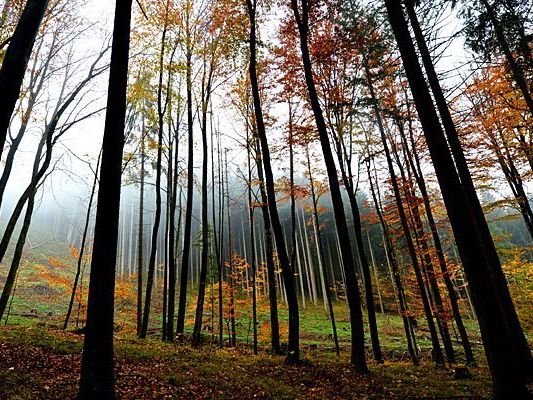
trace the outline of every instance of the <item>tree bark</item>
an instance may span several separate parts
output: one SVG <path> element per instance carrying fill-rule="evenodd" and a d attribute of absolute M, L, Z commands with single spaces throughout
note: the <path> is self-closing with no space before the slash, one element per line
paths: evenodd
<path fill-rule="evenodd" d="M 26 4 L 16 28 L 11 38 L 0 69 L 0 90 L 3 100 L 0 109 L 0 158 L 1 158 L 11 118 L 17 101 L 19 97 L 26 69 L 38 31 L 48 5 L 48 0 L 28 0 Z"/>
<path fill-rule="evenodd" d="M 326 126 L 314 81 L 308 41 L 309 28 L 308 23 L 308 10 L 307 0 L 300 0 L 302 7 L 300 12 L 297 0 L 291 0 L 291 4 L 300 35 L 300 47 L 307 88 L 319 136 L 327 172 L 338 237 L 340 242 L 341 252 L 346 279 L 346 287 L 350 316 L 352 349 L 351 354 L 351 362 L 359 373 L 368 373 L 365 354 L 363 322 L 359 290 L 355 270 L 355 265 L 350 242 L 343 202 L 334 161 L 329 140 Z"/>
<path fill-rule="evenodd" d="M 106 400 L 114 399 L 113 327 L 115 274 L 120 201 L 122 157 L 124 141 L 124 130 L 126 107 L 126 97 L 131 11 L 131 0 L 117 0 L 115 14 L 105 128 L 102 149 L 102 163 L 100 171 L 100 187 L 98 196 L 88 301 L 86 330 L 82 358 L 79 398 L 83 400 L 101 399 Z"/>
<path fill-rule="evenodd" d="M 250 57 L 249 70 L 258 138 L 259 138 L 264 170 L 266 191 L 271 222 L 271 226 L 273 231 L 277 249 L 278 257 L 282 272 L 285 289 L 289 311 L 289 334 L 288 353 L 286 359 L 286 363 L 298 363 L 300 360 L 299 337 L 299 315 L 298 304 L 293 266 L 290 265 L 282 228 L 277 208 L 273 174 L 271 166 L 270 154 L 262 110 L 256 66 L 256 6 L 257 4 L 255 0 L 247 0 L 248 13 L 250 18 Z"/>
<path fill-rule="evenodd" d="M 458 138 L 449 128 L 454 128 L 453 122 L 448 126 L 443 107 L 439 106 L 449 141 L 454 157 L 450 154 L 447 143 L 422 72 L 400 3 L 392 0 L 385 0 L 389 19 L 398 45 L 434 166 L 468 281 L 479 322 L 487 358 L 493 379 L 495 397 L 503 399 L 525 397 L 527 392 L 526 383 L 531 374 L 533 362 L 522 330 L 516 314 L 493 242 L 476 195 Z M 433 89 L 438 85 L 438 81 L 429 76 Z"/>

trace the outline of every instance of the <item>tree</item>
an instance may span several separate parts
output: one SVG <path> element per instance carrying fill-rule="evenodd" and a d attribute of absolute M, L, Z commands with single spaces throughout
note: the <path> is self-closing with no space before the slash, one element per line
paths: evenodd
<path fill-rule="evenodd" d="M 346 280 L 346 286 L 350 315 L 352 349 L 351 354 L 351 362 L 359 373 L 368 373 L 364 348 L 364 337 L 362 313 L 360 301 L 360 296 L 355 269 L 354 259 L 352 254 L 343 202 L 334 161 L 324 118 L 314 82 L 311 59 L 308 45 L 309 27 L 309 5 L 307 0 L 291 0 L 291 5 L 300 36 L 300 45 L 307 88 L 319 136 L 327 172 L 336 225 L 337 234 L 340 242 L 341 252 Z"/>
<path fill-rule="evenodd" d="M 42 20 L 48 5 L 48 0 L 28 0 L 15 30 L 11 38 L 0 69 L 0 91 L 3 95 L 3 102 L 0 108 L 0 158 L 2 154 L 12 114 L 19 96 L 29 58 Z"/>
<path fill-rule="evenodd" d="M 257 133 L 259 141 L 265 178 L 265 183 L 270 221 L 276 244 L 279 262 L 281 267 L 288 305 L 289 311 L 289 335 L 288 352 L 286 360 L 287 363 L 298 363 L 300 359 L 299 338 L 299 315 L 298 304 L 293 266 L 290 263 L 276 203 L 276 198 L 273 175 L 266 131 L 261 103 L 260 92 L 257 75 L 256 57 L 257 35 L 256 26 L 257 4 L 257 0 L 247 0 L 246 4 L 248 12 L 250 25 L 249 41 L 250 47 L 250 54 L 249 71 Z"/>
<path fill-rule="evenodd" d="M 114 399 L 113 325 L 115 273 L 121 186 L 121 173 L 125 118 L 131 12 L 132 0 L 118 0 L 116 3 L 111 58 L 106 118 L 102 148 L 102 156 L 93 248 L 89 288 L 86 330 L 83 349 L 79 395 L 80 399 Z"/>
<path fill-rule="evenodd" d="M 484 343 L 485 351 L 493 379 L 495 397 L 500 398 L 518 398 L 525 397 L 527 392 L 526 385 L 528 371 L 533 370 L 531 356 L 513 306 L 499 261 L 495 252 L 488 228 L 476 201 L 477 197 L 470 187 L 468 168 L 463 165 L 460 156 L 463 150 L 453 142 L 458 142 L 457 136 L 448 131 L 448 138 L 455 158 L 450 153 L 444 132 L 441 126 L 410 35 L 401 4 L 392 0 L 385 0 L 389 21 L 397 41 L 410 87 L 433 163 L 472 294 Z M 433 80 L 429 79 L 434 84 L 439 84 Z"/>

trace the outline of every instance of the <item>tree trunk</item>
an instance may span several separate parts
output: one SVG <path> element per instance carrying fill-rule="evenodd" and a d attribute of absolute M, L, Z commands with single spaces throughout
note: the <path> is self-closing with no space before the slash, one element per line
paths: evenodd
<path fill-rule="evenodd" d="M 262 112 L 260 94 L 256 66 L 256 0 L 247 0 L 248 13 L 250 18 L 250 59 L 249 70 L 258 138 L 259 138 L 264 170 L 266 191 L 271 224 L 277 249 L 278 257 L 282 272 L 289 311 L 289 335 L 288 352 L 286 360 L 287 363 L 297 363 L 300 361 L 299 344 L 299 315 L 298 304 L 293 266 L 290 265 L 282 228 L 277 209 L 273 174 L 271 166 L 270 154 Z"/>
<path fill-rule="evenodd" d="M 98 172 L 100 163 L 101 155 L 101 151 L 100 151 L 96 166 L 94 173 L 94 178 L 88 204 L 84 227 L 77 263 L 76 272 L 72 288 L 71 298 L 70 299 L 68 308 L 63 326 L 63 330 L 66 330 L 68 325 L 71 314 L 73 307 L 78 283 L 81 273 L 84 253 L 85 249 L 86 241 L 90 220 L 91 211 L 97 184 L 98 182 Z"/>
<path fill-rule="evenodd" d="M 262 162 L 259 148 L 259 144 L 256 137 L 256 162 L 260 193 L 262 205 L 261 208 L 263 220 L 265 239 L 265 255 L 267 271 L 268 291 L 270 311 L 271 339 L 271 348 L 273 354 L 281 354 L 280 342 L 279 325 L 277 302 L 277 290 L 275 269 L 273 253 L 273 247 L 272 234 L 269 211 L 268 210 L 268 199 L 265 189 Z"/>
<path fill-rule="evenodd" d="M 180 340 L 183 339 L 185 320 L 187 297 L 187 291 L 190 253 L 191 247 L 191 232 L 193 205 L 194 189 L 194 146 L 193 123 L 192 77 L 192 48 L 190 26 L 190 10 L 186 10 L 186 80 L 187 102 L 188 151 L 187 182 L 187 194 L 184 233 L 184 238 L 182 256 L 182 264 L 180 274 L 180 288 L 176 332 Z"/>
<path fill-rule="evenodd" d="M 115 274 L 120 200 L 122 155 L 123 151 L 125 114 L 131 14 L 131 0 L 116 1 L 106 118 L 102 150 L 102 163 L 100 171 L 100 185 L 97 203 L 97 209 L 89 288 L 86 330 L 82 358 L 79 398 L 83 400 L 101 399 L 106 400 L 114 399 L 113 327 Z"/>
<path fill-rule="evenodd" d="M 28 0 L 21 15 L 20 19 L 12 36 L 4 57 L 0 71 L 0 93 L 2 93 L 2 105 L 0 108 L 0 158 L 1 158 L 12 114 L 19 97 L 26 69 L 38 31 L 48 5 L 48 0 Z"/>
<path fill-rule="evenodd" d="M 146 338 L 148 328 L 151 305 L 151 297 L 154 281 L 154 275 L 156 274 L 157 254 L 162 205 L 161 188 L 162 162 L 163 141 L 164 119 L 166 108 L 166 103 L 164 106 L 162 97 L 163 91 L 164 57 L 166 40 L 169 0 L 166 1 L 166 12 L 161 41 L 161 46 L 159 64 L 159 78 L 157 96 L 158 122 L 158 141 L 156 167 L 156 171 L 155 192 L 156 196 L 155 203 L 156 206 L 152 231 L 150 253 L 147 275 L 146 288 L 144 304 L 143 316 L 139 338 Z"/>
<path fill-rule="evenodd" d="M 433 163 L 469 284 L 483 339 L 485 351 L 493 379 L 495 396 L 500 399 L 525 397 L 527 392 L 526 383 L 531 374 L 533 362 L 506 284 L 504 275 L 477 198 L 457 135 L 447 128 L 454 128 L 453 119 L 448 126 L 445 109 L 439 106 L 454 158 L 451 155 L 419 63 L 403 12 L 401 4 L 391 0 L 385 0 L 390 22 L 397 41 Z M 433 88 L 439 86 L 438 81 L 428 75 Z"/>
<path fill-rule="evenodd" d="M 346 278 L 346 287 L 350 316 L 352 349 L 351 354 L 351 362 L 359 373 L 368 373 L 365 354 L 363 322 L 359 289 L 356 276 L 354 259 L 352 252 L 342 197 L 338 180 L 337 173 L 330 145 L 326 126 L 314 81 L 310 53 L 308 46 L 308 36 L 309 32 L 307 0 L 301 0 L 302 7 L 301 14 L 298 5 L 298 0 L 291 0 L 292 8 L 298 27 L 300 35 L 300 45 L 307 88 L 320 140 L 328 177 L 331 199 L 334 211 L 336 226 Z"/>

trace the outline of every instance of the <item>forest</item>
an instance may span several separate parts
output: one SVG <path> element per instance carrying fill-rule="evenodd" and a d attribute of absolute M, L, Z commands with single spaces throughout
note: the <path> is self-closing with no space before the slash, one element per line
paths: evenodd
<path fill-rule="evenodd" d="M 0 0 L 0 399 L 481 399 L 512 400 L 533 399 L 533 6 L 532 0 Z"/>

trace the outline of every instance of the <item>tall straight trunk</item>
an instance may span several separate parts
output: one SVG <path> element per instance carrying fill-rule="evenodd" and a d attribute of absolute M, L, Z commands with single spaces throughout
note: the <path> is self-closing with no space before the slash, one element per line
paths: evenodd
<path fill-rule="evenodd" d="M 230 199 L 228 164 L 227 153 L 228 149 L 225 149 L 225 157 L 224 161 L 225 165 L 226 193 L 227 218 L 228 230 L 228 242 L 229 264 L 228 276 L 229 290 L 229 310 L 230 332 L 230 343 L 234 348 L 236 345 L 236 332 L 235 309 L 235 288 L 234 277 L 233 252 L 232 229 L 232 225 Z"/>
<path fill-rule="evenodd" d="M 179 337 L 182 341 L 184 331 L 187 297 L 187 293 L 189 266 L 191 245 L 191 232 L 193 205 L 194 177 L 194 146 L 193 123 L 192 77 L 192 48 L 190 26 L 190 16 L 191 10 L 186 10 L 186 81 L 188 144 L 187 186 L 187 194 L 184 233 L 184 238 L 182 256 L 182 262 L 180 274 L 180 288 L 177 319 L 177 327 L 176 331 Z"/>
<path fill-rule="evenodd" d="M 101 151 L 100 151 L 96 166 L 94 173 L 94 177 L 93 181 L 86 214 L 80 249 L 77 262 L 75 278 L 72 287 L 72 291 L 63 327 L 63 330 L 66 330 L 69 322 L 73 307 L 78 284 L 80 278 L 82 267 L 88 230 L 90 222 L 90 217 L 95 193 L 98 180 L 98 172 L 100 164 L 101 155 Z"/>
<path fill-rule="evenodd" d="M 291 229 L 291 241 L 290 266 L 294 265 L 296 258 L 296 248 L 297 244 L 296 237 L 296 203 L 294 181 L 294 148 L 293 125 L 293 114 L 291 100 L 288 101 L 289 124 L 288 128 L 289 132 L 288 142 L 289 146 L 289 183 L 290 205 Z M 303 291 L 301 296 L 304 296 Z"/>
<path fill-rule="evenodd" d="M 394 253 L 394 248 L 388 230 L 388 226 L 384 218 L 381 205 L 381 201 L 379 192 L 379 188 L 375 189 L 370 170 L 370 159 L 367 159 L 367 170 L 371 193 L 374 204 L 383 233 L 387 263 L 389 264 L 391 270 L 392 280 L 395 287 L 400 312 L 406 337 L 408 349 L 413 364 L 418 365 L 419 362 L 416 345 L 414 342 L 414 337 L 413 328 L 408 317 L 408 308 L 398 266 L 397 260 Z"/>
<path fill-rule="evenodd" d="M 426 279 L 427 291 L 436 321 L 440 332 L 445 353 L 448 362 L 452 364 L 456 363 L 455 352 L 452 344 L 442 298 L 438 284 L 434 266 L 422 219 L 420 215 L 419 205 L 412 200 L 417 198 L 414 190 L 411 185 L 413 170 L 410 168 L 411 164 L 407 162 L 407 175 L 398 153 L 396 143 L 392 142 L 392 151 L 397 162 L 403 184 L 402 186 L 414 230 L 415 241 L 419 250 L 422 270 Z M 410 157 L 405 138 L 404 124 L 400 121 L 396 119 L 396 123 L 400 135 L 405 161 Z"/>
<path fill-rule="evenodd" d="M 456 292 L 452 281 L 451 280 L 440 237 L 432 211 L 429 195 L 423 174 L 418 154 L 416 150 L 412 128 L 410 125 L 409 132 L 409 136 L 412 152 L 407 153 L 409 162 L 422 197 L 427 219 L 430 229 L 435 248 L 440 269 L 442 273 L 451 307 L 453 317 L 456 323 L 459 333 L 464 351 L 467 364 L 475 364 L 475 360 L 469 338 L 461 316 Z M 403 140 L 407 142 L 404 136 Z"/>
<path fill-rule="evenodd" d="M 248 129 L 247 131 L 247 156 L 248 178 L 248 202 L 249 214 L 250 234 L 251 254 L 250 259 L 251 268 L 252 300 L 252 313 L 253 335 L 253 344 L 254 354 L 258 355 L 258 343 L 257 320 L 257 297 L 256 276 L 257 272 L 256 259 L 255 226 L 254 217 L 254 204 L 252 198 L 252 174 L 251 155 L 251 151 L 253 144 L 253 138 L 250 137 Z"/>
<path fill-rule="evenodd" d="M 453 121 L 448 119 L 449 113 L 446 102 L 442 106 L 439 96 L 435 96 L 453 155 L 449 151 L 448 144 L 432 101 L 430 93 L 417 57 L 413 42 L 400 4 L 391 0 L 385 0 L 389 19 L 398 45 L 434 166 L 468 281 L 479 322 L 485 350 L 494 385 L 494 394 L 496 398 L 521 398 L 527 395 L 526 384 L 531 375 L 533 361 L 511 299 L 502 269 L 476 194 L 471 179 L 458 138 Z M 437 79 L 428 73 L 428 77 L 433 89 L 441 88 Z"/>
<path fill-rule="evenodd" d="M 268 292 L 270 311 L 271 339 L 271 349 L 274 354 L 281 354 L 280 344 L 279 323 L 277 303 L 277 290 L 275 269 L 273 253 L 273 244 L 270 217 L 268 209 L 268 198 L 265 190 L 264 179 L 261 156 L 260 155 L 259 144 L 256 137 L 256 164 L 259 183 L 260 195 L 262 204 L 261 208 L 263 220 L 265 240 L 265 255 L 267 271 Z"/>
<path fill-rule="evenodd" d="M 367 62 L 365 64 L 365 71 L 367 83 L 371 98 L 373 102 L 373 109 L 381 139 L 385 152 L 389 172 L 402 228 L 404 236 L 408 249 L 418 286 L 430 334 L 432 344 L 434 360 L 437 366 L 444 366 L 444 357 L 440 345 L 435 325 L 433 320 L 431 307 L 421 271 L 421 266 L 420 266 L 410 230 L 406 214 L 403 205 L 399 187 L 390 152 L 387 141 L 384 125 L 378 105 L 378 100 L 375 93 L 372 79 Z"/>
<path fill-rule="evenodd" d="M 0 93 L 2 93 L 2 104 L 0 107 L 0 159 L 2 155 L 11 118 L 20 93 L 26 69 L 38 31 L 48 5 L 48 0 L 28 0 L 25 6 L 5 53 L 0 71 Z"/>
<path fill-rule="evenodd" d="M 306 147 L 306 153 L 307 165 L 309 176 L 313 209 L 313 221 L 315 237 L 316 241 L 317 253 L 319 261 L 319 268 L 321 269 L 324 279 L 324 289 L 327 302 L 327 306 L 332 326 L 332 330 L 337 357 L 340 355 L 340 348 L 339 344 L 332 298 L 331 291 L 331 279 L 328 275 L 328 271 L 325 267 L 325 263 L 323 251 L 322 239 L 320 229 L 320 224 L 318 210 L 318 198 L 315 189 L 314 180 L 312 172 L 309 151 L 308 147 Z"/>
<path fill-rule="evenodd" d="M 359 289 L 356 276 L 354 259 L 352 252 L 342 197 L 325 121 L 313 78 L 312 66 L 308 44 L 309 27 L 308 20 L 308 7 L 307 0 L 291 0 L 293 12 L 299 31 L 301 53 L 307 88 L 320 140 L 328 177 L 331 199 L 334 211 L 336 228 L 340 244 L 343 263 L 345 272 L 348 303 L 350 312 L 351 338 L 351 362 L 359 373 L 368 373 L 365 354 L 363 322 Z M 301 10 L 297 4 L 301 2 Z"/>
<path fill-rule="evenodd" d="M 166 5 L 165 18 L 161 40 L 161 45 L 159 63 L 159 78 L 157 96 L 158 128 L 158 141 L 156 165 L 156 169 L 155 192 L 156 196 L 155 203 L 156 206 L 152 231 L 150 252 L 150 256 L 148 266 L 143 316 L 139 338 L 146 338 L 148 328 L 151 306 L 151 297 L 154 281 L 154 275 L 156 274 L 157 254 L 162 205 L 161 188 L 162 162 L 163 141 L 164 119 L 166 108 L 166 102 L 163 106 L 163 89 L 164 59 L 166 41 L 168 18 L 169 0 L 167 0 Z"/>
<path fill-rule="evenodd" d="M 207 185 L 208 181 L 207 177 L 208 173 L 208 150 L 207 127 L 207 115 L 210 98 L 211 88 L 211 81 L 212 67 L 208 72 L 207 84 L 203 88 L 202 103 L 202 122 L 201 126 L 202 140 L 202 178 L 201 183 L 202 187 L 201 194 L 201 201 L 202 205 L 201 216 L 202 242 L 201 259 L 201 265 L 199 277 L 199 286 L 192 342 L 193 346 L 198 346 L 200 343 L 200 337 L 201 333 L 206 284 L 208 266 L 209 246 L 208 206 L 208 189 Z"/>
<path fill-rule="evenodd" d="M 181 206 L 180 209 L 180 215 L 178 219 L 178 232 L 176 235 L 176 221 L 175 223 L 177 199 L 178 179 L 179 147 L 179 141 L 178 137 L 179 127 L 179 122 L 174 132 L 173 143 L 174 152 L 171 151 L 169 157 L 169 174 L 171 181 L 170 191 L 171 191 L 169 211 L 169 235 L 168 239 L 169 253 L 168 299 L 167 312 L 166 338 L 169 342 L 174 340 L 174 326 L 175 304 L 176 280 L 176 242 L 179 237 L 179 230 L 181 219 Z M 178 108 L 178 121 L 180 113 Z"/>
<path fill-rule="evenodd" d="M 131 0 L 116 1 L 106 116 L 102 149 L 102 156 L 95 228 L 88 299 L 86 330 L 82 358 L 79 398 L 83 400 L 95 399 L 110 400 L 114 399 L 113 329 L 115 275 L 120 199 L 122 157 L 124 141 L 124 129 L 126 109 L 126 96 L 131 13 Z"/>
<path fill-rule="evenodd" d="M 139 335 L 141 331 L 142 319 L 143 284 L 143 276 L 144 252 L 143 254 L 144 246 L 144 197 L 145 175 L 145 117 L 143 116 L 142 126 L 141 147 L 140 189 L 139 196 L 138 236 L 137 261 L 137 335 Z"/>
<path fill-rule="evenodd" d="M 220 135 L 217 131 L 218 137 L 217 151 L 218 173 L 219 180 L 218 195 L 218 241 L 219 245 L 218 246 L 217 260 L 218 264 L 217 267 L 218 289 L 218 308 L 219 330 L 219 347 L 224 348 L 223 333 L 223 271 L 224 249 L 224 195 L 223 197 L 224 189 L 224 180 L 222 168 Z M 217 235 L 215 235 L 215 244 L 217 240 Z"/>
<path fill-rule="evenodd" d="M 296 363 L 300 360 L 299 337 L 299 314 L 295 280 L 293 266 L 290 265 L 282 228 L 277 208 L 273 174 L 271 164 L 270 153 L 262 111 L 259 86 L 257 75 L 256 46 L 256 8 L 257 4 L 256 0 L 247 0 L 248 13 L 250 20 L 250 55 L 249 72 L 251 84 L 257 132 L 259 140 L 264 170 L 268 209 L 270 214 L 271 225 L 277 249 L 278 259 L 281 267 L 285 289 L 289 312 L 289 333 L 288 350 L 286 362 L 291 363 Z"/>

